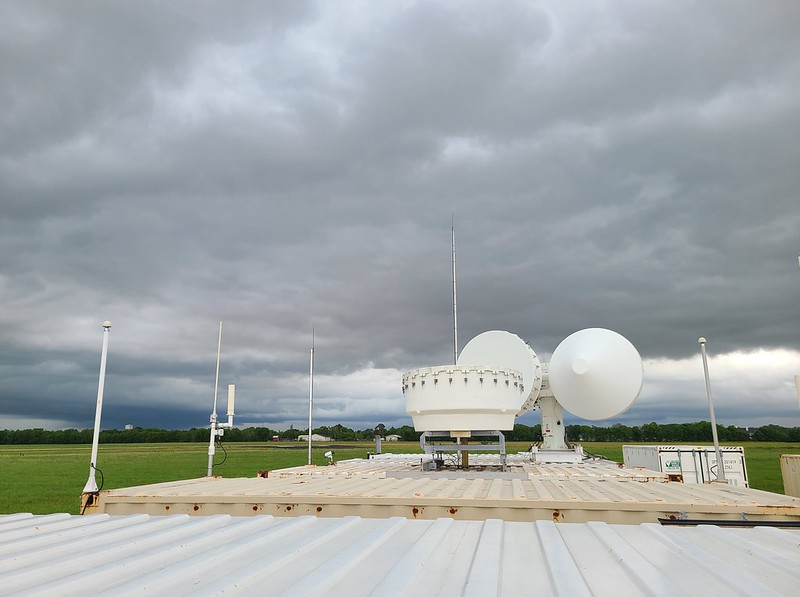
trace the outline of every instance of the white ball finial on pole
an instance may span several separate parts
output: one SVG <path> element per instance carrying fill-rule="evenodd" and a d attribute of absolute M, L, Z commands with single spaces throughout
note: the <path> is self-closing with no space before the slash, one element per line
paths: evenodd
<path fill-rule="evenodd" d="M 89 477 L 83 491 L 85 493 L 94 493 L 98 492 L 98 488 L 95 477 L 101 418 L 107 355 L 109 331 L 111 327 L 111 322 L 106 320 L 102 325 L 104 332 L 101 354 L 101 358 L 97 397 L 93 438 L 90 462 Z"/>

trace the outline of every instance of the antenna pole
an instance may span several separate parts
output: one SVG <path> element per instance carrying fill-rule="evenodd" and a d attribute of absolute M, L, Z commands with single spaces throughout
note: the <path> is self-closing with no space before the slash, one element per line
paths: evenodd
<path fill-rule="evenodd" d="M 794 378 L 796 389 L 798 400 L 798 404 L 800 407 L 800 375 L 795 375 Z M 800 256 L 798 256 L 798 263 L 800 266 Z"/>
<path fill-rule="evenodd" d="M 314 357 L 314 330 L 312 327 L 312 344 L 310 350 L 310 363 L 309 386 L 309 406 L 308 429 L 308 464 L 312 465 L 312 419 L 313 397 L 313 379 Z"/>
<path fill-rule="evenodd" d="M 210 417 L 210 437 L 208 453 L 208 459 L 207 476 L 212 476 L 213 461 L 215 453 L 215 441 L 218 435 L 217 422 L 217 405 L 219 378 L 220 355 L 221 349 L 222 325 L 222 320 L 219 324 L 218 345 L 216 363 L 216 367 L 213 408 Z"/>
<path fill-rule="evenodd" d="M 101 353 L 101 359 L 97 395 L 96 410 L 90 463 L 89 476 L 87 482 L 82 493 L 98 492 L 98 488 L 95 475 L 98 449 L 104 387 L 106 367 L 109 332 L 111 325 L 110 321 L 104 321 L 103 326 L 104 332 Z"/>
<path fill-rule="evenodd" d="M 218 385 L 219 387 L 219 373 L 220 359 L 221 347 L 222 325 L 222 320 L 219 322 L 218 345 L 216 360 L 215 385 L 214 389 L 214 393 L 213 414 L 216 415 L 217 411 Z"/>
<path fill-rule="evenodd" d="M 453 305 L 453 320 L 454 342 L 453 346 L 454 352 L 454 364 L 457 364 L 458 354 L 458 337 L 457 314 L 457 303 L 456 280 L 456 250 L 455 243 L 454 218 L 451 213 L 451 235 L 452 239 L 451 243 L 452 253 L 452 259 Z"/>
<path fill-rule="evenodd" d="M 717 481 L 721 483 L 727 483 L 718 437 L 712 396 L 710 384 L 709 375 L 706 352 L 706 338 L 700 337 L 698 341 L 700 345 L 704 370 L 705 382 L 709 406 L 713 440 L 717 459 Z"/>

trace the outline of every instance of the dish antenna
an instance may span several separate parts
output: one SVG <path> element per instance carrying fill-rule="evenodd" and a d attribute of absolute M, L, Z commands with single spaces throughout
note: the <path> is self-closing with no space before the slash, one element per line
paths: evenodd
<path fill-rule="evenodd" d="M 558 402 L 568 411 L 581 418 L 591 420 L 605 420 L 625 412 L 634 402 L 642 389 L 643 379 L 643 367 L 641 357 L 633 345 L 621 335 L 611 330 L 599 328 L 587 328 L 571 334 L 558 345 L 550 360 L 549 373 L 550 389 Z"/>
<path fill-rule="evenodd" d="M 558 451 L 571 450 L 566 441 L 563 420 L 564 409 L 584 419 L 604 420 L 622 413 L 632 405 L 641 391 L 643 380 L 642 360 L 634 346 L 620 334 L 603 328 L 588 328 L 571 334 L 557 346 L 549 363 L 541 363 L 534 350 L 517 335 L 501 330 L 486 331 L 469 341 L 459 356 L 455 367 L 430 367 L 410 371 L 403 376 L 403 391 L 406 397 L 406 409 L 417 431 L 470 431 L 490 429 L 511 430 L 516 417 L 538 405 L 542 413 L 543 450 Z M 508 393 L 509 386 L 516 389 Z"/>

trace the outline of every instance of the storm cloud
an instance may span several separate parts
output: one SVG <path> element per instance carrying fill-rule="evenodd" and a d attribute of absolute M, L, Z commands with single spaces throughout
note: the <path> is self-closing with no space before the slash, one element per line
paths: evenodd
<path fill-rule="evenodd" d="M 697 337 L 706 335 L 719 423 L 800 425 L 793 375 L 800 373 L 800 213 L 797 192 L 800 182 L 800 8 L 793 2 L 746 3 L 665 1 L 580 4 L 553 2 L 84 2 L 11 1 L 0 5 L 0 427 L 90 427 L 93 420 L 103 320 L 111 320 L 104 426 L 194 427 L 207 423 L 213 397 L 218 321 L 224 322 L 220 384 L 236 383 L 238 424 L 302 425 L 307 410 L 309 350 L 314 329 L 316 420 L 358 427 L 408 423 L 399 384 L 403 370 L 452 361 L 450 226 L 454 221 L 457 239 L 459 337 L 464 341 L 489 328 L 520 334 L 546 360 L 564 336 L 584 327 L 608 327 L 628 337 L 646 361 L 642 398 L 619 421 L 629 423 L 699 420 L 708 416 Z"/>

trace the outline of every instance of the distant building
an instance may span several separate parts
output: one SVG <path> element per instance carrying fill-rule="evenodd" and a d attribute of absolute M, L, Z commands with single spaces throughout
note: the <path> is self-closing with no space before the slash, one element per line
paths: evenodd
<path fill-rule="evenodd" d="M 398 442 L 401 438 L 401 436 L 396 434 L 390 434 L 385 437 L 384 441 L 391 442 Z"/>
<path fill-rule="evenodd" d="M 327 442 L 331 441 L 331 438 L 317 434 L 312 434 L 312 442 L 316 441 L 319 442 Z M 298 441 L 308 441 L 308 434 L 304 435 L 298 435 Z"/>
<path fill-rule="evenodd" d="M 134 429 L 134 426 L 131 424 L 127 424 L 124 427 L 124 429 L 125 431 L 129 431 Z"/>

